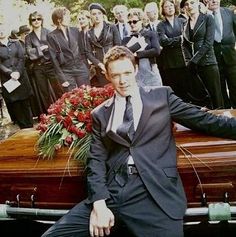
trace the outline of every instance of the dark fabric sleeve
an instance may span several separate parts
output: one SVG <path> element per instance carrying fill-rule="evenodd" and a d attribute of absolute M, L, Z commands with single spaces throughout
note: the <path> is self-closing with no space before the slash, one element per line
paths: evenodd
<path fill-rule="evenodd" d="M 55 39 L 56 36 L 55 36 L 51 33 L 47 35 L 47 39 L 48 43 L 50 57 L 52 62 L 55 69 L 56 75 L 57 75 L 59 80 L 60 80 L 61 84 L 67 81 L 65 76 L 63 72 L 59 63 L 58 58 L 57 60 L 58 48 L 61 46 L 58 46 L 58 42 Z"/>
<path fill-rule="evenodd" d="M 236 118 L 230 118 L 225 116 L 221 116 L 215 115 L 209 112 L 202 111 L 199 107 L 183 102 L 180 98 L 175 95 L 173 91 L 169 87 L 168 92 L 168 98 L 170 111 L 172 119 L 176 122 L 184 126 L 193 130 L 205 133 L 209 135 L 226 138 L 236 139 Z"/>
<path fill-rule="evenodd" d="M 160 53 L 160 47 L 159 40 L 156 33 L 152 31 L 148 31 L 147 33 L 146 31 L 146 37 L 148 37 L 150 41 L 150 48 L 146 49 L 142 51 L 138 51 L 137 53 L 137 57 L 140 58 L 150 58 L 157 57 Z"/>
<path fill-rule="evenodd" d="M 164 22 L 160 22 L 157 27 L 159 37 L 161 46 L 165 47 L 169 46 L 170 47 L 180 46 L 182 41 L 182 36 L 170 37 L 169 37 L 166 35 Z"/>
<path fill-rule="evenodd" d="M 41 49 L 40 48 L 40 42 L 39 45 L 35 47 L 35 45 L 34 47 L 31 40 L 31 36 L 30 34 L 26 36 L 25 40 L 25 44 L 26 52 L 30 59 L 31 61 L 36 60 L 42 57 L 43 57 L 43 53 Z"/>
<path fill-rule="evenodd" d="M 90 148 L 90 150 L 87 161 L 87 173 L 88 195 L 88 202 L 92 203 L 97 200 L 106 199 L 110 197 L 110 195 L 106 184 L 107 182 L 107 174 L 106 161 L 108 157 L 108 152 L 105 147 L 102 141 L 101 134 L 100 130 L 101 132 L 100 122 L 96 117 L 95 113 L 92 114 L 93 121 L 92 140 Z"/>
<path fill-rule="evenodd" d="M 203 43 L 196 53 L 193 56 L 190 61 L 196 64 L 205 56 L 208 50 L 212 47 L 213 47 L 215 31 L 215 22 L 212 16 L 213 15 L 206 15 L 206 31 L 204 41 Z"/>

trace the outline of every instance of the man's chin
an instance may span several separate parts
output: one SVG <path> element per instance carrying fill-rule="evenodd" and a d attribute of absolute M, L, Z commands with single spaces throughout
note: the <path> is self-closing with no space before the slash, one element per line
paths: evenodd
<path fill-rule="evenodd" d="M 126 97 L 126 96 L 130 95 L 130 94 L 129 90 L 120 90 L 119 93 L 122 97 Z"/>

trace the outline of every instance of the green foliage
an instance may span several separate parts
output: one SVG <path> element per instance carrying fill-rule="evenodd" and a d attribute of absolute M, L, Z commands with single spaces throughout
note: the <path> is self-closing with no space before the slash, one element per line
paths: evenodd
<path fill-rule="evenodd" d="M 72 17 L 72 21 L 76 22 L 76 17 L 78 13 L 81 9 L 87 9 L 90 3 L 95 2 L 102 4 L 107 11 L 107 13 L 108 19 L 112 21 L 114 19 L 113 16 L 112 10 L 115 5 L 120 4 L 126 5 L 129 8 L 134 8 L 138 7 L 143 9 L 145 5 L 149 2 L 151 2 L 151 0 L 104 0 L 95 1 L 97 0 L 86 0 L 88 1 L 82 0 L 47 0 L 52 3 L 56 6 L 64 6 L 70 10 L 71 12 Z M 236 0 L 221 0 L 221 5 L 223 6 L 227 6 L 236 5 Z M 27 2 L 31 4 L 35 4 L 38 0 L 25 0 L 25 2 Z M 154 1 L 159 5 L 160 0 L 156 0 L 158 1 Z"/>

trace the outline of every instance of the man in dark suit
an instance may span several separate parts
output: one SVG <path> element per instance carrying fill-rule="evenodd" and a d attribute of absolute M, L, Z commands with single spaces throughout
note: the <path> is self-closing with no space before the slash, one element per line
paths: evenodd
<path fill-rule="evenodd" d="M 147 26 L 146 27 L 147 29 L 157 32 L 157 26 L 159 22 L 158 18 L 159 16 L 158 11 L 158 7 L 156 2 L 150 2 L 145 5 L 144 11 L 147 16 L 149 20 L 149 22 Z"/>
<path fill-rule="evenodd" d="M 130 26 L 127 22 L 128 20 L 127 15 L 128 17 L 128 8 L 124 5 L 115 5 L 113 8 L 113 12 L 116 22 L 116 26 L 119 32 L 119 33 L 121 40 L 126 37 L 130 35 Z"/>
<path fill-rule="evenodd" d="M 158 87 L 146 90 L 138 87 L 135 79 L 136 71 L 136 65 L 134 55 L 124 46 L 115 46 L 105 55 L 104 64 L 106 68 L 106 77 L 112 83 L 115 90 L 115 95 L 95 109 L 92 114 L 93 120 L 93 134 L 87 166 L 88 198 L 76 206 L 45 233 L 42 237 L 65 236 L 93 236 L 103 236 L 119 232 L 119 227 L 125 225 L 130 232 L 127 236 L 146 237 L 183 237 L 183 218 L 186 208 L 186 200 L 182 184 L 176 166 L 176 146 L 172 132 L 172 120 L 190 128 L 213 135 L 236 139 L 236 118 L 219 117 L 203 111 L 196 107 L 185 103 L 173 93 L 169 87 Z"/>
<path fill-rule="evenodd" d="M 226 8 L 220 7 L 220 0 L 208 0 L 208 7 L 213 13 L 216 23 L 216 30 L 214 48 L 215 53 L 218 63 L 220 73 L 222 92 L 224 100 L 225 108 L 229 108 L 231 107 L 236 108 L 236 51 L 235 47 L 236 39 L 235 35 L 236 29 L 236 16 L 232 10 Z M 229 96 L 227 90 L 226 83 L 229 91 Z M 219 31 L 219 36 L 217 36 L 217 31 Z"/>

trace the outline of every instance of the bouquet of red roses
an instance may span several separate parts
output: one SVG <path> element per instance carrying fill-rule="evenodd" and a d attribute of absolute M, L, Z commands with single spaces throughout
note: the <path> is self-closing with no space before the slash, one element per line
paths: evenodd
<path fill-rule="evenodd" d="M 40 117 L 40 122 L 37 127 L 40 132 L 40 136 L 37 144 L 38 152 L 41 157 L 50 159 L 54 157 L 56 151 L 63 146 L 68 146 L 69 148 L 70 155 L 77 159 L 84 160 L 86 159 L 90 144 L 91 138 L 92 122 L 91 115 L 91 111 L 100 104 L 112 96 L 114 91 L 111 85 L 100 88 L 87 86 L 82 86 L 62 95 L 62 97 L 49 107 L 48 114 L 42 114 Z"/>

